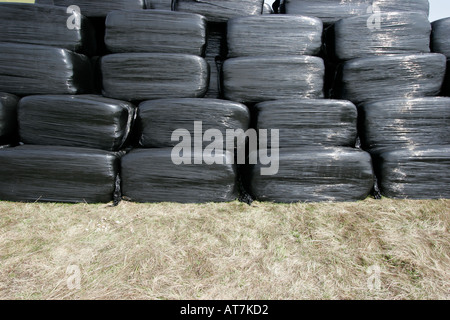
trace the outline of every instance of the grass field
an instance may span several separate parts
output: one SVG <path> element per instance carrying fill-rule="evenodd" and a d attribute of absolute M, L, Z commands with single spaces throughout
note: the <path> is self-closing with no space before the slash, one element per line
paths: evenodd
<path fill-rule="evenodd" d="M 280 205 L 254 202 L 251 206 L 241 203 L 188 205 L 170 204 L 139 204 L 123 202 L 115 208 L 107 205 L 28 204 L 0 202 L 0 299 L 297 299 L 450 299 L 450 200 L 424 201 L 377 200 L 369 199 L 358 203 L 333 203 Z"/>

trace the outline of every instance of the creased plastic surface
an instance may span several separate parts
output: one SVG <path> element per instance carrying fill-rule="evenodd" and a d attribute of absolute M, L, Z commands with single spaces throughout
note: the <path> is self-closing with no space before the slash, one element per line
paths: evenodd
<path fill-rule="evenodd" d="M 66 146 L 101 149 L 109 151 L 115 151 L 121 148 L 128 136 L 135 117 L 135 108 L 131 103 L 90 95 L 75 95 L 47 96 L 29 96 L 22 99 L 18 107 L 18 117 L 21 142 L 26 144 Z"/>
<path fill-rule="evenodd" d="M 363 15 L 340 20 L 334 26 L 335 37 L 334 42 L 336 57 L 341 60 L 347 60 L 375 55 L 392 54 L 425 53 L 430 52 L 430 40 L 431 26 L 426 16 L 421 13 L 413 12 L 382 12 L 380 15 L 380 29 L 373 28 L 373 29 L 367 27 L 367 22 L 370 18 L 370 15 Z"/>
<path fill-rule="evenodd" d="M 263 11 L 262 14 L 274 14 L 274 11 L 271 5 L 270 4 L 265 2 L 263 7 Z"/>
<path fill-rule="evenodd" d="M 302 16 L 280 15 L 262 15 L 260 16 L 253 16 L 230 19 L 228 22 L 228 39 L 229 57 L 259 56 L 292 55 L 317 55 L 320 51 L 322 43 L 322 38 L 323 24 L 319 19 L 311 17 Z"/>
<path fill-rule="evenodd" d="M 47 146 L 22 146 L 13 148 L 0 149 L 0 199 L 10 201 L 44 201 L 76 203 L 80 202 L 97 203 L 106 203 L 112 201 L 115 188 L 115 181 L 119 167 L 118 156 L 114 153 L 98 150 L 78 148 Z"/>
<path fill-rule="evenodd" d="M 177 54 L 135 53 L 123 53 L 121 54 L 113 54 L 102 57 L 101 64 L 103 83 L 103 95 L 112 98 L 129 101 L 136 100 L 138 101 L 162 98 L 194 98 L 203 97 L 208 89 L 209 79 L 209 67 L 207 63 L 203 58 L 193 55 Z"/>
<path fill-rule="evenodd" d="M 221 62 L 226 59 L 228 53 L 227 42 L 227 26 L 223 23 L 207 23 L 207 37 L 205 55 L 205 59 L 210 67 L 210 80 L 208 90 L 204 97 L 208 98 L 222 98 L 220 79 L 222 64 Z"/>
<path fill-rule="evenodd" d="M 4 43 L 0 43 L 0 92 L 8 92 L 19 96 L 37 94 L 74 94 L 89 93 L 92 89 L 92 73 L 89 58 L 83 55 L 64 49 L 35 45 Z"/>
<path fill-rule="evenodd" d="M 0 145 L 7 144 L 13 140 L 17 134 L 17 105 L 19 98 L 11 94 L 5 93 L 0 92 Z"/>
<path fill-rule="evenodd" d="M 175 0 L 175 10 L 201 14 L 206 17 L 208 21 L 215 22 L 227 22 L 228 19 L 239 16 L 262 15 L 264 0 L 219 0 L 221 1 L 213 0 Z"/>
<path fill-rule="evenodd" d="M 297 98 L 322 98 L 323 94 L 324 74 L 325 70 L 323 61 L 321 58 L 309 56 L 282 56 L 278 57 L 252 57 L 234 58 L 226 60 L 223 65 L 224 89 L 224 98 L 234 101 L 246 103 L 255 103 L 270 100 Z"/>
<path fill-rule="evenodd" d="M 346 62 L 339 71 L 337 78 L 338 80 L 334 89 L 334 97 L 350 100 L 356 104 L 385 99 L 386 97 L 393 98 L 407 98 L 431 96 L 435 96 L 439 94 L 444 78 L 446 60 L 444 55 L 431 53 L 429 54 L 395 55 L 388 55 L 375 57 L 354 59 Z"/>
<path fill-rule="evenodd" d="M 448 125 L 450 122 L 450 98 L 436 97 L 430 97 L 428 98 L 386 100 L 366 104 L 360 107 L 360 135 L 362 146 L 367 149 L 380 147 L 397 146 L 422 145 L 435 145 L 450 144 L 450 128 Z"/>
<path fill-rule="evenodd" d="M 376 6 L 375 8 L 379 8 L 380 12 L 390 12 L 394 11 L 407 12 L 419 12 L 427 16 L 429 12 L 429 4 L 428 0 L 373 0 L 286 0 L 284 6 L 286 14 L 298 14 L 317 17 L 323 20 L 324 24 L 331 24 L 341 19 L 365 14 L 373 12 L 372 4 Z"/>
<path fill-rule="evenodd" d="M 379 185 L 382 195 L 392 198 L 429 199 L 450 198 L 450 146 L 445 146 L 431 146 L 411 147 L 397 148 L 399 147 L 383 148 L 371 151 L 374 157 L 374 164 L 376 171 Z"/>
<path fill-rule="evenodd" d="M 145 0 L 145 7 L 146 9 L 165 10 L 169 10 L 169 12 L 172 8 L 172 0 Z"/>
<path fill-rule="evenodd" d="M 69 16 L 65 8 L 55 6 L 32 4 L 10 3 L 0 3 L 0 42 L 10 42 L 28 44 L 51 46 L 88 54 L 92 54 L 95 50 L 94 30 L 88 20 L 83 16 L 80 17 L 80 29 L 68 29 L 67 24 Z"/>
<path fill-rule="evenodd" d="M 114 10 L 135 10 L 144 9 L 145 5 L 144 0 L 54 0 L 55 5 L 59 6 L 68 7 L 72 5 L 77 5 L 80 9 L 82 14 L 87 17 L 106 17 L 108 13 Z"/>
<path fill-rule="evenodd" d="M 450 17 L 434 21 L 432 24 L 432 42 L 431 40 L 432 51 L 435 52 L 444 54 L 450 60 Z"/>
<path fill-rule="evenodd" d="M 171 159 L 172 148 L 167 149 L 135 149 L 122 158 L 122 187 L 124 199 L 128 199 L 138 202 L 166 202 L 189 203 L 224 202 L 232 201 L 237 198 L 236 177 L 236 170 L 234 165 L 227 164 L 232 155 L 228 153 L 220 154 L 224 164 L 204 165 L 187 164 L 175 165 Z M 200 154 L 192 153 L 192 157 L 202 156 Z"/>
<path fill-rule="evenodd" d="M 105 42 L 109 51 L 114 53 L 131 52 L 177 53 L 202 55 L 205 49 L 206 35 L 206 21 L 204 17 L 199 15 L 187 13 L 158 10 L 143 10 L 139 11 L 114 11 L 108 14 L 106 21 L 106 27 Z"/>
<path fill-rule="evenodd" d="M 307 147 L 303 148 L 285 149 L 280 150 L 280 165 L 278 174 L 271 176 L 260 176 L 261 165 L 254 165 L 252 173 L 250 193 L 256 200 L 286 203 L 299 202 L 344 201 L 353 201 L 365 199 L 373 188 L 374 177 L 370 155 L 366 152 L 357 149 L 330 147 Z"/>
<path fill-rule="evenodd" d="M 339 146 L 355 147 L 357 132 L 357 110 L 354 104 L 348 101 L 331 100 L 321 99 L 299 99 L 297 100 L 282 100 L 263 102 L 256 105 L 257 115 L 257 129 L 279 129 L 279 144 L 280 148 L 293 148 L 310 145 Z"/>
<path fill-rule="evenodd" d="M 202 139 L 203 135 L 206 130 L 213 129 L 219 130 L 225 137 L 227 129 L 240 129 L 247 130 L 250 123 L 250 113 L 246 106 L 242 104 L 230 101 L 214 99 L 162 99 L 143 102 L 139 106 L 138 120 L 140 132 L 140 145 L 144 147 L 171 147 L 177 145 L 179 141 L 171 141 L 172 133 L 178 129 L 186 129 L 191 133 L 192 141 L 194 143 L 194 121 L 202 121 L 202 129 L 200 139 Z M 203 145 L 209 145 L 212 141 L 205 141 Z M 225 147 L 225 138 L 224 139 L 224 149 Z"/>

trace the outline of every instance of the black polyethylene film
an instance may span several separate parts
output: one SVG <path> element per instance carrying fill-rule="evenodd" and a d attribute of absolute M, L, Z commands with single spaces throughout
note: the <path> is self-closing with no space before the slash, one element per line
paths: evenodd
<path fill-rule="evenodd" d="M 430 97 L 426 98 L 387 100 L 364 104 L 359 108 L 360 132 L 361 143 L 364 149 L 369 149 L 381 147 L 396 146 L 427 145 L 439 145 L 450 144 L 450 98 L 438 97 Z"/>
<path fill-rule="evenodd" d="M 322 38 L 323 24 L 319 19 L 311 17 L 283 15 L 263 15 L 259 16 L 253 16 L 236 18 L 228 20 L 228 39 L 229 57 L 261 56 L 296 55 L 315 55 L 319 54 L 322 44 Z"/>
<path fill-rule="evenodd" d="M 246 106 L 236 102 L 214 99 L 162 99 L 160 100 L 153 100 L 144 102 L 139 105 L 138 121 L 140 129 L 140 145 L 147 148 L 152 148 L 171 147 L 177 145 L 179 141 L 172 141 L 172 133 L 178 129 L 184 129 L 189 131 L 192 136 L 192 142 L 194 142 L 194 121 L 201 122 L 200 140 L 205 132 L 210 129 L 215 129 L 220 131 L 225 138 L 227 129 L 237 130 L 238 129 L 245 131 L 249 128 L 250 122 L 250 113 Z M 203 145 L 208 145 L 212 141 L 203 141 Z M 224 138 L 224 149 L 226 148 Z"/>
<path fill-rule="evenodd" d="M 64 95 L 48 96 L 43 95 L 39 96 L 29 96 L 21 99 L 18 108 L 18 116 L 20 141 L 26 144 L 45 145 L 54 145 L 100 149 L 108 151 L 115 151 L 121 148 L 126 141 L 135 117 L 135 107 L 130 103 L 92 95 Z"/>
<path fill-rule="evenodd" d="M 395 11 L 408 12 L 419 12 L 428 17 L 430 6 L 428 0 L 372 0 L 373 4 L 377 6 L 381 12 Z"/>
<path fill-rule="evenodd" d="M 387 98 L 409 98 L 431 96 L 435 96 L 439 94 L 444 78 L 446 61 L 445 56 L 441 54 L 431 53 L 427 54 L 391 55 L 355 59 L 345 62 L 338 72 L 337 81 L 334 91 L 334 97 L 349 100 L 357 104 L 386 99 Z"/>
<path fill-rule="evenodd" d="M 281 149 L 279 159 L 279 172 L 275 175 L 261 175 L 260 171 L 263 166 L 260 164 L 253 166 L 251 181 L 250 193 L 256 200 L 286 203 L 301 202 L 340 201 L 355 201 L 365 199 L 370 193 L 374 184 L 374 176 L 370 154 L 354 148 L 320 147 L 310 147 L 286 149 Z"/>
<path fill-rule="evenodd" d="M 450 146 L 446 145 L 444 146 L 431 146 L 409 147 L 397 148 L 399 147 L 382 148 L 371 151 L 374 159 L 374 166 L 376 171 L 379 187 L 382 195 L 390 198 L 429 199 L 450 198 Z"/>
<path fill-rule="evenodd" d="M 139 202 L 165 202 L 188 203 L 225 202 L 237 200 L 236 169 L 234 165 L 229 164 L 234 155 L 227 152 L 216 154 L 216 158 L 222 162 L 211 165 L 199 164 L 186 164 L 175 165 L 171 158 L 172 149 L 135 149 L 122 158 L 122 188 L 124 199 Z M 196 157 L 202 157 L 202 153 L 192 153 L 192 159 Z"/>
<path fill-rule="evenodd" d="M 257 115 L 257 129 L 279 129 L 279 148 L 293 148 L 310 145 L 339 146 L 355 147 L 357 135 L 357 110 L 354 104 L 348 101 L 319 99 L 297 99 L 295 100 L 280 100 L 263 102 L 256 105 Z"/>
<path fill-rule="evenodd" d="M 251 57 L 235 58 L 229 59 L 224 62 L 223 69 L 224 94 L 225 98 L 234 101 L 245 103 L 255 103 L 270 100 L 297 98 L 323 98 L 324 75 L 325 71 L 324 63 L 321 58 L 310 56 L 281 56 L 279 57 Z"/>
<path fill-rule="evenodd" d="M 20 96 L 38 94 L 75 94 L 90 93 L 92 89 L 92 72 L 89 58 L 85 56 L 65 49 L 36 45 L 17 44 L 7 43 L 0 43 L 0 92 L 8 92 Z"/>
<path fill-rule="evenodd" d="M 0 144 L 5 144 L 9 143 L 14 139 L 16 135 L 17 125 L 17 105 L 19 98 L 11 94 L 5 93 L 0 92 Z"/>
<path fill-rule="evenodd" d="M 102 57 L 101 62 L 101 66 L 103 82 L 103 95 L 112 98 L 129 101 L 138 101 L 165 98 L 194 98 L 203 97 L 208 89 L 209 81 L 209 67 L 206 61 L 202 58 L 194 55 L 176 54 L 134 53 L 122 53 L 120 54 L 113 54 Z"/>
<path fill-rule="evenodd" d="M 273 8 L 272 7 L 270 4 L 265 2 L 263 8 L 263 10 L 262 14 L 273 14 L 274 12 Z"/>
<path fill-rule="evenodd" d="M 173 0 L 145 0 L 145 7 L 146 9 L 163 10 L 172 10 L 172 4 Z"/>
<path fill-rule="evenodd" d="M 432 51 L 435 52 L 444 54 L 450 60 L 450 17 L 434 21 L 432 24 L 432 39 L 431 43 Z"/>
<path fill-rule="evenodd" d="M 96 45 L 94 37 L 94 30 L 88 19 L 81 15 L 77 15 L 80 24 L 78 28 L 70 29 L 67 27 L 70 16 L 65 8 L 55 6 L 31 4 L 11 3 L 0 3 L 0 42 L 7 42 L 51 46 L 61 48 L 90 55 L 95 52 Z"/>
<path fill-rule="evenodd" d="M 335 56 L 340 60 L 347 60 L 377 55 L 392 54 L 425 53 L 430 53 L 430 40 L 431 26 L 426 16 L 421 13 L 415 12 L 382 12 L 380 15 L 379 28 L 371 27 L 370 29 L 366 24 L 371 15 L 362 15 L 340 20 L 334 25 L 334 37 Z"/>
<path fill-rule="evenodd" d="M 220 85 L 221 66 L 222 66 L 221 62 L 226 58 L 228 53 L 227 42 L 227 25 L 223 23 L 207 23 L 207 37 L 205 55 L 205 59 L 210 67 L 210 79 L 208 91 L 205 95 L 205 98 L 222 98 L 221 86 Z"/>
<path fill-rule="evenodd" d="M 19 146 L 21 147 L 0 149 L 0 199 L 8 201 L 17 201 L 32 202 L 36 201 L 78 203 L 107 203 L 113 200 L 115 189 L 115 183 L 119 166 L 119 157 L 115 154 L 104 151 L 91 149 L 49 146 Z"/>
<path fill-rule="evenodd" d="M 76 5 L 80 8 L 81 14 L 87 17 L 106 17 L 109 12 L 116 10 L 135 10 L 144 9 L 145 5 L 144 0 L 54 0 L 54 5 L 59 6 L 68 7 L 72 5 Z"/>
<path fill-rule="evenodd" d="M 151 10 L 141 10 L 139 11 L 114 11 L 108 14 L 106 21 L 106 28 L 105 41 L 107 49 L 111 52 L 116 53 L 132 52 L 159 53 L 177 53 L 198 55 L 201 56 L 205 50 L 206 34 L 206 21 L 204 17 L 196 14 L 169 11 Z"/>
<path fill-rule="evenodd" d="M 263 10 L 264 0 L 223 0 L 219 1 L 215 0 L 204 0 L 200 1 L 196 0 L 174 0 L 174 9 L 177 11 L 182 11 L 201 14 L 206 17 L 209 22 L 227 22 L 228 19 L 240 16 L 261 15 Z"/>

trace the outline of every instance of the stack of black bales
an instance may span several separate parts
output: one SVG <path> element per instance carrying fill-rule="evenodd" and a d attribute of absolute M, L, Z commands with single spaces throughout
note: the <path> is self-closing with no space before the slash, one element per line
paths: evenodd
<path fill-rule="evenodd" d="M 91 26 L 85 16 L 78 16 L 81 22 L 80 28 L 69 29 L 67 25 L 68 14 L 65 8 L 47 5 L 17 4 L 2 4 L 0 12 L 1 36 L 0 54 L 1 60 L 0 91 L 6 91 L 22 97 L 14 111 L 17 99 L 10 95 L 2 94 L 2 113 L 8 115 L 10 125 L 3 129 L 9 132 L 16 121 L 11 115 L 17 113 L 19 141 L 24 145 L 0 150 L 0 196 L 1 200 L 26 201 L 97 202 L 109 202 L 113 200 L 116 189 L 119 166 L 119 155 L 113 151 L 120 149 L 130 129 L 135 109 L 128 103 L 90 95 L 92 78 L 89 58 L 82 53 L 91 54 L 94 50 Z"/>
<path fill-rule="evenodd" d="M 208 134 L 215 130 L 222 135 L 228 130 L 246 130 L 249 124 L 249 114 L 246 106 L 233 102 L 204 98 L 208 88 L 210 67 L 203 57 L 206 47 L 206 37 L 207 29 L 206 20 L 201 14 L 163 10 L 147 10 L 143 11 L 114 11 L 107 16 L 105 42 L 109 51 L 113 53 L 102 58 L 103 95 L 140 102 L 136 129 L 139 146 L 123 157 L 121 170 L 123 193 L 125 199 L 141 202 L 193 202 L 230 201 L 236 199 L 236 169 L 234 161 L 234 150 L 226 150 L 224 143 L 215 145 L 211 150 L 206 148 L 214 141 L 208 140 Z"/>
<path fill-rule="evenodd" d="M 362 147 L 372 154 L 381 194 L 392 198 L 440 198 L 449 196 L 449 149 L 444 138 L 450 113 L 449 99 L 436 97 L 440 92 L 444 77 L 446 65 L 446 56 L 436 53 L 430 53 L 430 37 L 431 27 L 426 15 L 423 10 L 415 12 L 381 11 L 377 17 L 379 25 L 368 23 L 373 16 L 369 14 L 339 20 L 333 27 L 333 38 L 330 47 L 334 48 L 334 57 L 342 63 L 339 67 L 334 92 L 335 97 L 351 100 L 359 107 L 359 127 Z M 393 6 L 396 1 L 389 1 Z"/>
<path fill-rule="evenodd" d="M 370 155 L 354 148 L 357 134 L 356 122 L 357 114 L 356 107 L 350 102 L 323 99 L 324 71 L 324 61 L 318 57 L 322 44 L 323 24 L 319 19 L 305 16 L 287 15 L 265 15 L 257 17 L 242 17 L 228 20 L 228 59 L 224 62 L 223 77 L 225 98 L 245 103 L 254 109 L 257 120 L 255 127 L 259 133 L 259 150 L 251 150 L 248 161 L 251 165 L 256 158 L 258 163 L 250 167 L 248 174 L 247 187 L 253 198 L 263 201 L 286 202 L 335 200 L 340 201 L 365 199 L 373 188 L 373 174 Z M 265 157 L 272 157 L 272 163 L 267 165 Z M 277 133 L 273 129 L 278 130 L 279 146 L 275 145 Z"/>

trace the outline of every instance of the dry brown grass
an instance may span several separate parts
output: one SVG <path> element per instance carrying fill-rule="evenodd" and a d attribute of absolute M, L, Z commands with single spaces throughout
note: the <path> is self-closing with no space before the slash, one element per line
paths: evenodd
<path fill-rule="evenodd" d="M 358 299 L 450 299 L 450 267 L 449 214 L 450 200 L 426 201 L 368 200 L 356 203 L 333 203 L 280 205 L 254 202 L 251 207 L 241 203 L 190 205 L 168 204 L 139 204 L 123 202 L 116 208 L 105 205 L 27 204 L 0 202 L 0 299 Z M 377 264 L 381 269 L 381 289 L 369 290 L 367 268 Z M 81 288 L 70 290 L 67 284 L 71 274 L 66 273 L 68 265 L 77 265 L 81 271 Z"/>

